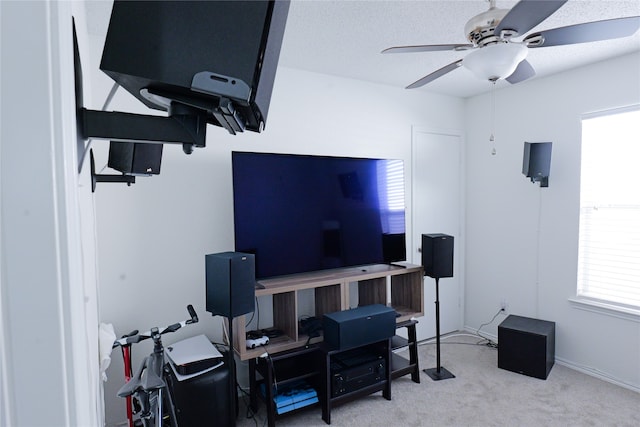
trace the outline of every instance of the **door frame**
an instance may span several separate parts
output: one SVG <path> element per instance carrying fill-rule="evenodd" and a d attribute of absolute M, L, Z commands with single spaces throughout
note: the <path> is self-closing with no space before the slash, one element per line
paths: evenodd
<path fill-rule="evenodd" d="M 466 251 L 465 238 L 466 211 L 465 206 L 466 173 L 465 164 L 465 143 L 464 132 L 459 130 L 435 128 L 420 126 L 412 126 L 411 141 L 411 226 L 412 234 L 411 238 L 412 246 L 409 253 L 411 262 L 415 254 L 416 249 L 422 242 L 414 242 L 414 237 L 416 234 L 416 225 L 417 221 L 415 197 L 416 193 L 416 187 L 415 183 L 417 167 L 417 145 L 418 135 L 426 134 L 433 135 L 445 135 L 459 138 L 460 150 L 458 163 L 459 169 L 459 198 L 458 202 L 460 209 L 458 216 L 458 236 L 456 237 L 455 250 L 457 253 L 457 265 L 454 271 L 457 270 L 458 278 L 458 309 L 457 324 L 458 330 L 462 331 L 464 327 L 465 295 L 465 255 Z"/>

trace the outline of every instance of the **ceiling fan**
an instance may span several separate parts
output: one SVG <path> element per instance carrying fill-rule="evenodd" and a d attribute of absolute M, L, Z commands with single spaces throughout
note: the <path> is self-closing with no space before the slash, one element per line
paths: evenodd
<path fill-rule="evenodd" d="M 494 82 L 503 78 L 513 84 L 533 77 L 535 73 L 533 66 L 526 60 L 528 49 L 591 42 L 632 36 L 640 27 L 640 16 L 629 17 L 596 21 L 551 29 L 527 35 L 519 42 L 513 40 L 527 32 L 546 19 L 568 1 L 521 0 L 511 9 L 500 9 L 495 6 L 496 0 L 489 0 L 490 6 L 488 10 L 473 17 L 465 24 L 464 32 L 470 43 L 462 44 L 451 44 L 400 46 L 384 49 L 382 53 L 396 53 L 446 51 L 472 51 L 464 57 L 429 74 L 406 87 L 407 89 L 418 88 L 462 66 L 469 69 L 480 78 Z"/>

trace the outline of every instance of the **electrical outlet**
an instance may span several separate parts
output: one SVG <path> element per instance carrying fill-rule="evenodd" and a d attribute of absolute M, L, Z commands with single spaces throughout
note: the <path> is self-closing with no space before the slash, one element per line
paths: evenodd
<path fill-rule="evenodd" d="M 508 306 L 506 299 L 502 299 L 500 303 L 500 307 L 503 312 L 507 312 Z"/>

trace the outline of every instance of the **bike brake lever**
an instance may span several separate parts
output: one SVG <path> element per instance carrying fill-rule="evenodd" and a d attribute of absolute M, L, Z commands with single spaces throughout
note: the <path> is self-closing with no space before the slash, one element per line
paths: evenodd
<path fill-rule="evenodd" d="M 140 332 L 136 329 L 127 334 L 124 335 L 120 338 L 126 338 L 131 337 L 138 334 Z"/>

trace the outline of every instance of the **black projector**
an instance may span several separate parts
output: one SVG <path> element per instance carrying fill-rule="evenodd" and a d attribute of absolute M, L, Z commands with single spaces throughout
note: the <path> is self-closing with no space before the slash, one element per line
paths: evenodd
<path fill-rule="evenodd" d="M 396 323 L 396 310 L 381 304 L 374 304 L 326 314 L 323 317 L 324 342 L 333 350 L 341 350 L 358 347 L 388 339 L 395 335 Z"/>
<path fill-rule="evenodd" d="M 232 134 L 246 130 L 260 132 L 265 125 L 290 1 L 125 1 L 115 0 L 113 7 L 103 52 L 100 68 L 120 85 L 150 108 L 172 112 L 172 104 L 177 103 L 205 113 L 207 122 L 225 128 Z"/>

